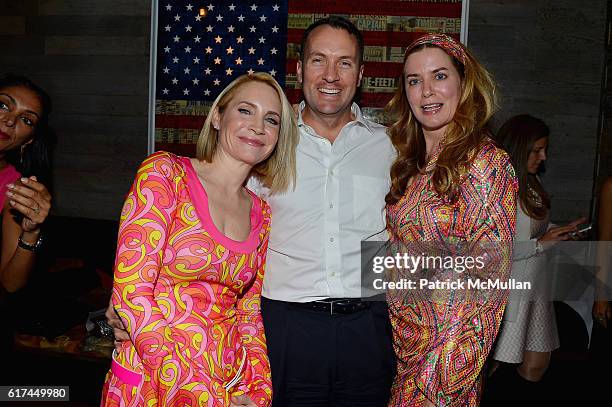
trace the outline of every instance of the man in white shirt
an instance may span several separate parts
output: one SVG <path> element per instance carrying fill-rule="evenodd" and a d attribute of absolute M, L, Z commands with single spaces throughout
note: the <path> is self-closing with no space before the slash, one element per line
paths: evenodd
<path fill-rule="evenodd" d="M 384 198 L 390 187 L 389 172 L 395 153 L 384 127 L 364 118 L 359 108 L 353 101 L 363 73 L 363 37 L 351 22 L 341 17 L 330 17 L 313 23 L 304 33 L 301 59 L 297 67 L 298 79 L 302 84 L 305 101 L 300 104 L 298 121 L 300 140 L 297 150 L 297 179 L 295 190 L 279 195 L 268 195 L 264 189 L 256 187 L 272 208 L 272 223 L 263 289 L 262 310 L 272 371 L 275 407 L 308 406 L 386 406 L 395 368 L 386 303 L 364 301 L 361 286 L 360 242 L 385 231 Z"/>

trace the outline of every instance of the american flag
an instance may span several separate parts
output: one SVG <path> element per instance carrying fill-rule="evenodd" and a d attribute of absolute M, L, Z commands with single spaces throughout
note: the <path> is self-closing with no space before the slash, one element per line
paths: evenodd
<path fill-rule="evenodd" d="M 291 102 L 296 103 L 301 100 L 301 93 L 296 78 L 296 65 L 301 37 L 305 29 L 312 23 L 331 14 L 346 16 L 363 32 L 365 41 L 365 69 L 362 83 L 360 104 L 367 116 L 376 121 L 384 121 L 382 110 L 396 87 L 396 80 L 401 72 L 403 52 L 406 46 L 424 32 L 442 32 L 460 38 L 462 0 L 370 0 L 366 1 L 344 0 L 329 1 L 325 0 L 210 0 L 201 2 L 190 0 L 167 0 L 158 4 L 155 130 L 155 149 L 169 150 L 186 155 L 193 155 L 198 135 L 212 102 L 223 88 L 236 77 L 247 72 L 264 71 L 273 75 L 284 88 Z"/>

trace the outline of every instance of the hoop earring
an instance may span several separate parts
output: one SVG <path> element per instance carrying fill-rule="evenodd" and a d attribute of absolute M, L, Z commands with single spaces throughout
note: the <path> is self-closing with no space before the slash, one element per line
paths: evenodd
<path fill-rule="evenodd" d="M 24 163 L 24 150 L 28 147 L 25 144 L 20 147 L 19 164 L 22 166 Z"/>

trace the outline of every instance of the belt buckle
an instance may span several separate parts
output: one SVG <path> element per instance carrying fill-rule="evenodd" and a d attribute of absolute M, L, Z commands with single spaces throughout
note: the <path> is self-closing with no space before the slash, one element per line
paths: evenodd
<path fill-rule="evenodd" d="M 344 299 L 331 299 L 333 300 L 329 301 L 330 307 L 330 315 L 334 316 L 334 304 L 337 303 L 339 304 L 345 301 Z M 337 312 L 337 314 L 341 314 L 341 312 Z"/>
<path fill-rule="evenodd" d="M 331 301 L 331 305 L 330 314 L 333 315 L 334 315 L 334 304 L 336 303 L 340 304 L 338 306 L 340 307 L 343 302 L 345 302 L 345 299 L 335 299 Z M 343 312 L 338 312 L 335 314 L 343 314 Z"/>
<path fill-rule="evenodd" d="M 340 301 L 342 300 L 334 299 L 329 299 L 325 300 L 318 300 L 314 302 L 325 304 L 329 304 L 330 308 L 330 316 L 333 315 L 334 315 L 334 302 Z"/>

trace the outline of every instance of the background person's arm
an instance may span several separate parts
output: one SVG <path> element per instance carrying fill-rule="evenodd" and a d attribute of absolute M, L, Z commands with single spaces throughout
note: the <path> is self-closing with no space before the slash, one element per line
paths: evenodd
<path fill-rule="evenodd" d="M 35 252 L 18 246 L 19 238 L 26 244 L 34 246 L 40 237 L 40 226 L 46 219 L 49 213 L 51 205 L 51 196 L 45 186 L 37 181 L 36 177 L 32 176 L 13 183 L 9 185 L 6 202 L 3 209 L 0 263 L 0 282 L 6 291 L 14 292 L 26 285 L 30 273 L 35 264 Z M 24 216 L 19 225 L 15 220 L 12 211 L 19 213 Z"/>
<path fill-rule="evenodd" d="M 597 220 L 598 224 L 598 242 L 597 261 L 598 269 L 596 281 L 599 283 L 596 289 L 595 299 L 592 311 L 594 317 L 596 321 L 606 328 L 608 327 L 608 323 L 612 316 L 612 308 L 610 305 L 610 300 L 605 293 L 612 282 L 610 275 L 612 272 L 612 265 L 611 254 L 609 250 L 612 240 L 612 177 L 608 177 L 603 183 L 600 194 L 598 216 Z"/>

